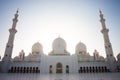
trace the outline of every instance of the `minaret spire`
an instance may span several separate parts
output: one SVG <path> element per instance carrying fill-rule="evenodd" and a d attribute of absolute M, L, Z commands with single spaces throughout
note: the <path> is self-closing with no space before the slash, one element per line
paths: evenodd
<path fill-rule="evenodd" d="M 10 34 L 9 37 L 8 41 L 6 45 L 5 54 L 4 52 L 3 63 L 4 61 L 3 66 L 3 70 L 2 68 L 3 72 L 7 72 L 9 65 L 9 64 L 11 60 L 12 53 L 14 40 L 15 34 L 17 32 L 16 27 L 16 25 L 18 21 L 18 19 L 17 19 L 19 15 L 18 14 L 18 10 L 17 10 L 14 16 L 13 21 L 12 28 L 9 29 Z"/>
<path fill-rule="evenodd" d="M 12 28 L 15 29 L 16 28 L 16 24 L 18 21 L 17 17 L 18 19 L 18 8 L 15 15 L 14 19 L 13 17 L 13 21 Z"/>
<path fill-rule="evenodd" d="M 101 31 L 103 35 L 105 48 L 107 59 L 108 63 L 109 61 L 110 63 L 115 61 L 114 54 L 113 56 L 113 51 L 111 43 L 109 39 L 109 34 L 108 36 L 109 29 L 106 28 L 105 20 L 103 16 L 101 9 L 99 12 L 100 12 L 100 21 L 102 26 L 102 30 Z"/>
<path fill-rule="evenodd" d="M 101 10 L 99 10 L 100 14 L 100 21 L 102 25 L 103 30 L 105 27 L 106 29 L 105 20 L 104 18 Z"/>

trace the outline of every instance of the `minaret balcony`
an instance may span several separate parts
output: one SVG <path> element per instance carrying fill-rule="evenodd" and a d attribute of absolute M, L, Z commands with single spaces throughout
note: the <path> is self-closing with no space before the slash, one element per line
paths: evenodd
<path fill-rule="evenodd" d="M 12 28 L 10 29 L 9 30 L 10 34 L 12 32 L 16 33 L 18 31 L 16 29 Z"/>
<path fill-rule="evenodd" d="M 101 31 L 102 33 L 107 32 L 109 32 L 109 29 L 103 28 Z"/>

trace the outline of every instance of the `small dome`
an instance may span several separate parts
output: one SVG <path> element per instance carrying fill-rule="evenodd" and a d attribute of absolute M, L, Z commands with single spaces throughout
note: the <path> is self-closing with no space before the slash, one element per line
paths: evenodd
<path fill-rule="evenodd" d="M 76 45 L 76 50 L 75 48 L 76 52 L 77 53 L 86 53 L 87 51 L 86 45 L 84 43 L 80 42 Z"/>
<path fill-rule="evenodd" d="M 59 37 L 54 40 L 52 45 L 53 49 L 54 49 L 60 46 L 61 47 L 65 49 L 66 49 L 66 44 L 65 40 Z"/>
<path fill-rule="evenodd" d="M 32 53 L 43 53 L 43 49 L 42 45 L 38 42 L 36 43 L 32 46 Z"/>
<path fill-rule="evenodd" d="M 117 56 L 118 61 L 120 61 L 120 52 Z"/>

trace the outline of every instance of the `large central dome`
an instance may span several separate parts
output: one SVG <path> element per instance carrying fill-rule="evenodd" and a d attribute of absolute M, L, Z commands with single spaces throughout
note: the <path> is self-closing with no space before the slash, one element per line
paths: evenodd
<path fill-rule="evenodd" d="M 65 40 L 59 37 L 57 38 L 53 41 L 52 46 L 53 50 L 52 51 L 49 55 L 69 55 L 69 54 L 66 49 L 66 44 Z"/>
<path fill-rule="evenodd" d="M 58 47 L 62 47 L 62 48 L 66 49 L 66 44 L 65 40 L 59 37 L 57 38 L 53 41 L 52 48 L 54 49 Z"/>

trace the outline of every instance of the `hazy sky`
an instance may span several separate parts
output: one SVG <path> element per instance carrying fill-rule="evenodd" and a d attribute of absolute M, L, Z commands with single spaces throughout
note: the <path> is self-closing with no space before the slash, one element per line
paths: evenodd
<path fill-rule="evenodd" d="M 8 29 L 12 27 L 12 20 L 16 11 L 17 8 L 19 8 L 19 16 L 18 18 L 19 20 L 16 28 L 18 32 L 16 33 L 15 37 L 13 53 L 12 57 L 19 55 L 19 53 L 23 48 L 25 52 L 25 55 L 28 55 L 31 51 L 32 45 L 37 42 L 39 42 L 42 44 L 44 53 L 47 54 L 52 50 L 52 41 L 58 37 L 58 35 L 65 40 L 67 45 L 67 50 L 72 54 L 76 53 L 75 52 L 75 47 L 80 41 L 84 43 L 87 47 L 87 52 L 89 52 L 92 56 L 95 48 L 96 49 L 97 49 L 100 55 L 105 56 L 104 44 L 103 37 L 102 33 L 100 32 L 102 28 L 99 19 L 100 21 L 99 14 L 99 9 L 101 9 L 103 13 L 106 20 L 106 25 L 108 29 L 109 27 L 109 33 L 110 41 L 111 41 L 115 57 L 120 51 L 120 4 L 120 0 L 0 0 L 0 55 L 3 56 L 4 54 L 6 44 L 8 40 L 9 34 Z"/>

